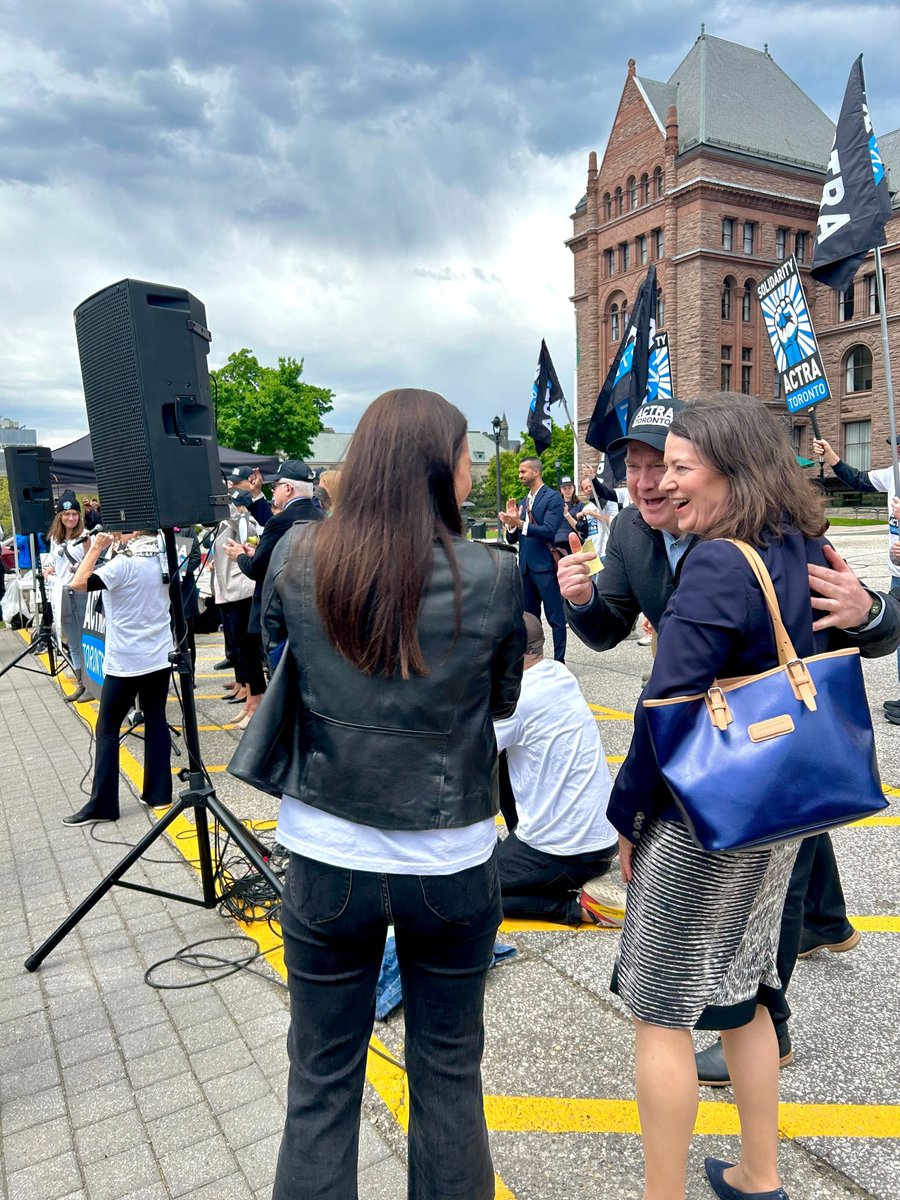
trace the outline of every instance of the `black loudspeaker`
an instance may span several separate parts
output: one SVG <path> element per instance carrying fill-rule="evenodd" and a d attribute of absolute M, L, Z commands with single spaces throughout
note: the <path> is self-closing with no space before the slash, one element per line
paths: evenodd
<path fill-rule="evenodd" d="M 183 289 L 125 279 L 87 298 L 75 311 L 75 326 L 104 528 L 116 530 L 157 529 L 201 523 L 210 524 L 226 517 L 228 510 L 219 461 L 207 366 L 210 335 L 202 302 Z"/>
<path fill-rule="evenodd" d="M 54 503 L 51 485 L 51 452 L 47 447 L 18 446 L 5 448 L 5 458 L 14 526 L 18 534 L 46 534 L 54 516 Z"/>

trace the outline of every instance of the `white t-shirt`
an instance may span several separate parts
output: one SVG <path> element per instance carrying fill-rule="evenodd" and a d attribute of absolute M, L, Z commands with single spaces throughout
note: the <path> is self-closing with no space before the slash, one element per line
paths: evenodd
<path fill-rule="evenodd" d="M 497 833 L 494 819 L 490 818 L 462 828 L 415 831 L 389 831 L 359 824 L 315 808 L 289 795 L 283 795 L 276 830 L 276 839 L 292 851 L 324 863 L 349 869 L 392 874 L 449 875 L 486 862 L 496 845 Z"/>
<path fill-rule="evenodd" d="M 158 555 L 139 556 L 122 553 L 97 566 L 93 573 L 104 583 L 103 604 L 106 627 L 104 670 L 106 675 L 130 677 L 149 673 L 169 666 L 169 655 L 174 647 L 170 621 L 168 587 L 163 582 L 161 561 Z"/>
<path fill-rule="evenodd" d="M 515 835 L 532 848 L 554 855 L 577 855 L 614 845 L 618 834 L 605 817 L 612 783 L 596 721 L 583 696 L 577 680 L 564 664 L 551 660 L 544 660 L 525 670 L 518 705 L 512 717 L 494 723 L 499 750 L 507 750 L 510 779 L 516 800 L 519 822 Z"/>
<path fill-rule="evenodd" d="M 880 469 L 869 471 L 868 475 L 872 485 L 880 491 L 887 493 L 888 503 L 889 535 L 889 547 L 900 538 L 900 523 L 892 517 L 893 501 L 897 493 L 894 488 L 893 471 L 892 466 Z M 888 558 L 889 570 L 892 576 L 900 578 L 900 563 L 895 563 L 889 553 Z"/>

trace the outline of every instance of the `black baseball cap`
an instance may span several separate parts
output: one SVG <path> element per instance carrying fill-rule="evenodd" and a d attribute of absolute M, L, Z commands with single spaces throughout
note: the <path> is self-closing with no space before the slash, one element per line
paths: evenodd
<path fill-rule="evenodd" d="M 674 398 L 643 403 L 633 414 L 625 436 L 614 440 L 606 448 L 607 452 L 625 449 L 628 441 L 638 441 L 662 452 L 665 447 L 666 436 L 675 413 L 684 408 L 684 403 Z"/>
<path fill-rule="evenodd" d="M 560 485 L 573 484 L 574 482 L 571 476 L 565 475 L 560 480 Z"/>
<path fill-rule="evenodd" d="M 233 468 L 229 473 L 227 477 L 231 482 L 240 481 L 249 481 L 250 477 L 253 473 L 255 468 L 245 465 L 240 465 Z"/>
<path fill-rule="evenodd" d="M 289 460 L 282 461 L 277 472 L 271 475 L 264 476 L 264 482 L 269 483 L 275 483 L 282 479 L 297 482 L 313 482 L 316 477 L 315 472 L 301 460 Z"/>
<path fill-rule="evenodd" d="M 251 493 L 242 489 L 235 489 L 229 492 L 230 499 L 234 505 L 250 508 L 254 502 Z"/>

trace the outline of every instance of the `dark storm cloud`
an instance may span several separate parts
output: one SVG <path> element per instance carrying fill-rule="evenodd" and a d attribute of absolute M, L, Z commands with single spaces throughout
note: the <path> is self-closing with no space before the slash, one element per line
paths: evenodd
<path fill-rule="evenodd" d="M 575 0 L 563 9 L 544 0 L 427 3 L 308 0 L 175 1 L 151 6 L 58 2 L 17 6 L 11 31 L 25 42 L 48 48 L 62 70 L 49 89 L 22 78 L 0 108 L 6 151 L 0 172 L 7 179 L 41 183 L 73 176 L 140 189 L 144 203 L 167 205 L 174 185 L 213 219 L 270 225 L 277 240 L 295 230 L 322 245 L 406 250 L 465 233 L 490 238 L 489 203 L 512 186 L 517 154 L 553 156 L 600 144 L 624 81 L 628 56 L 637 55 L 639 73 L 665 78 L 707 18 L 709 32 L 721 34 L 714 17 L 734 18 L 734 5 L 598 5 L 592 0 Z M 831 54 L 808 52 L 825 35 L 829 4 L 807 12 L 803 62 L 815 64 L 815 78 L 848 53 L 832 36 Z M 791 73 L 791 47 L 772 46 L 776 58 Z M 780 19 L 799 6 L 762 6 Z M 862 6 L 890 22 L 892 6 Z M 522 188 L 540 187 L 540 179 L 522 178 Z M 843 83 L 836 77 L 830 89 L 838 96 Z"/>

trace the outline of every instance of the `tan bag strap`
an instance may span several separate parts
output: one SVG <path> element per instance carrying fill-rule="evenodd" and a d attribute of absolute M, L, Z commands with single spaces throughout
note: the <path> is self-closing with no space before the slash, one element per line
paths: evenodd
<path fill-rule="evenodd" d="M 769 573 L 760 555 L 751 545 L 737 539 L 720 539 L 731 542 L 744 556 L 751 568 L 763 592 L 772 622 L 779 664 L 788 668 L 787 674 L 795 695 L 800 700 L 811 710 L 816 710 L 815 696 L 816 689 L 806 666 L 798 656 L 781 617 L 780 608 Z"/>
<path fill-rule="evenodd" d="M 772 622 L 779 662 L 782 666 L 798 657 L 792 642 L 781 617 L 780 608 L 771 578 L 761 557 L 753 547 L 745 542 L 731 538 L 725 540 L 736 546 L 748 562 L 761 588 L 767 604 Z"/>

